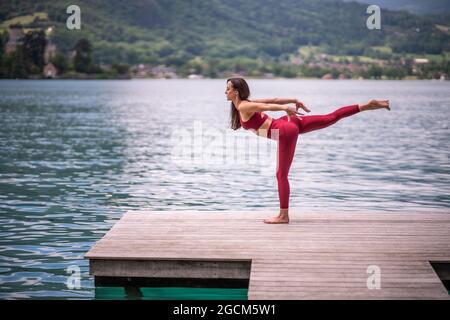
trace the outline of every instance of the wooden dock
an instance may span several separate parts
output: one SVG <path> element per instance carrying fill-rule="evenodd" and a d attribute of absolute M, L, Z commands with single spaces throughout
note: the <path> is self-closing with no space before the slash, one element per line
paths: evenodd
<path fill-rule="evenodd" d="M 269 225 L 262 222 L 264 218 L 272 216 L 274 212 L 224 211 L 128 211 L 86 255 L 90 263 L 90 273 L 95 277 L 161 278 L 248 279 L 248 299 L 450 299 L 449 293 L 440 279 L 450 280 L 450 213 L 348 213 L 304 213 L 291 209 L 290 224 Z M 439 276 L 431 264 L 438 262 L 440 267 Z"/>

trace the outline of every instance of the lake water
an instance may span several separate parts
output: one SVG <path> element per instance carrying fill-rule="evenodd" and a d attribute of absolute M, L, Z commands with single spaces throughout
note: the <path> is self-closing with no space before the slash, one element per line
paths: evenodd
<path fill-rule="evenodd" d="M 93 298 L 95 294 L 93 279 L 88 276 L 88 262 L 82 257 L 127 210 L 252 210 L 277 212 L 278 202 L 275 173 L 277 142 L 262 138 L 242 129 L 235 132 L 228 127 L 230 106 L 224 97 L 225 80 L 40 81 L 3 80 L 0 86 L 0 298 Z M 380 110 L 363 112 L 342 120 L 327 128 L 300 136 L 290 173 L 291 195 L 291 212 L 342 211 L 442 212 L 450 213 L 450 129 L 450 83 L 437 81 L 389 81 L 249 80 L 253 98 L 270 97 L 296 97 L 309 106 L 313 114 L 325 114 L 339 107 L 378 98 L 390 99 L 392 111 Z M 69 267 L 81 270 L 81 288 L 70 290 L 66 285 Z M 276 118 L 285 114 L 279 112 L 268 112 Z"/>

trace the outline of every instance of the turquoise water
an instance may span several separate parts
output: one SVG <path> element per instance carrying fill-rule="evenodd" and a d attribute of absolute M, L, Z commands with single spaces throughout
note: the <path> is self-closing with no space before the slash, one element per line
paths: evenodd
<path fill-rule="evenodd" d="M 133 293 L 128 293 L 124 287 L 95 287 L 95 299 L 102 300 L 182 300 L 247 300 L 247 289 L 200 288 L 174 287 L 139 288 L 139 294 Z"/>
<path fill-rule="evenodd" d="M 24 298 L 93 299 L 96 295 L 93 280 L 88 274 L 88 262 L 82 257 L 127 210 L 139 209 L 156 210 L 277 210 L 278 202 L 275 174 L 276 145 L 245 131 L 234 132 L 238 138 L 248 139 L 235 145 L 237 152 L 254 154 L 244 146 L 257 141 L 266 153 L 255 162 L 220 161 L 217 157 L 207 161 L 193 161 L 193 154 L 180 156 L 180 132 L 186 136 L 199 129 L 204 137 L 203 145 L 210 146 L 211 136 L 219 136 L 215 141 L 226 140 L 230 104 L 224 99 L 225 80 L 43 81 L 0 80 L 0 298 Z M 292 211 L 335 211 L 449 212 L 450 132 L 448 125 L 450 114 L 450 83 L 434 81 L 352 81 L 288 80 L 248 80 L 254 97 L 297 97 L 309 106 L 313 114 L 328 113 L 341 106 L 366 101 L 370 98 L 390 98 L 393 111 L 379 110 L 361 113 L 322 130 L 302 135 L 298 141 L 296 154 L 290 173 Z M 68 289 L 69 267 L 80 269 L 81 284 L 78 289 Z M 229 148 L 218 143 L 211 150 L 230 152 Z M 283 116 L 280 112 L 270 112 L 271 116 Z"/>

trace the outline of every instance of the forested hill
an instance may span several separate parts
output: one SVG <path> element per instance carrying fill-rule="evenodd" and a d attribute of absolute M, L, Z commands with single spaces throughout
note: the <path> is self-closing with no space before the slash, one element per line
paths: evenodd
<path fill-rule="evenodd" d="M 419 16 L 411 13 L 382 10 L 382 30 L 368 30 L 366 26 L 366 4 L 340 1 L 316 0 L 140 0 L 121 1 L 101 0 L 80 0 L 76 2 L 81 8 L 82 30 L 67 30 L 65 26 L 67 6 L 73 1 L 20 1 L 2 1 L 0 5 L 0 21 L 4 31 L 11 18 L 42 12 L 48 14 L 48 22 L 55 26 L 51 37 L 60 50 L 66 51 L 72 48 L 77 40 L 84 37 L 90 40 L 94 48 L 93 56 L 96 62 L 158 63 L 179 66 L 196 56 L 202 56 L 205 60 L 231 58 L 243 56 L 255 59 L 269 60 L 297 51 L 300 46 L 309 45 L 321 46 L 329 54 L 360 55 L 370 46 L 388 47 L 395 53 L 405 52 L 439 54 L 450 49 L 450 37 L 449 28 L 426 16 Z"/>

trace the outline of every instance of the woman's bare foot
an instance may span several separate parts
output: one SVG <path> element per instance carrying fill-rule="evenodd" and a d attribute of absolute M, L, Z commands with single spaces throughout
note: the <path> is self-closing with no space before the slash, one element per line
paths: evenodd
<path fill-rule="evenodd" d="M 363 104 L 359 104 L 359 107 L 360 111 L 372 110 L 377 109 L 384 108 L 390 110 L 389 101 L 390 100 L 377 100 L 373 99 L 368 102 L 369 103 Z"/>
<path fill-rule="evenodd" d="M 283 224 L 281 223 L 288 224 L 289 222 L 289 218 L 287 217 L 281 217 L 277 216 L 269 219 L 266 219 L 265 218 L 264 223 L 271 224 Z"/>
<path fill-rule="evenodd" d="M 280 213 L 276 216 L 269 219 L 265 219 L 263 223 L 274 224 L 289 223 L 289 220 L 288 209 L 280 209 Z"/>

